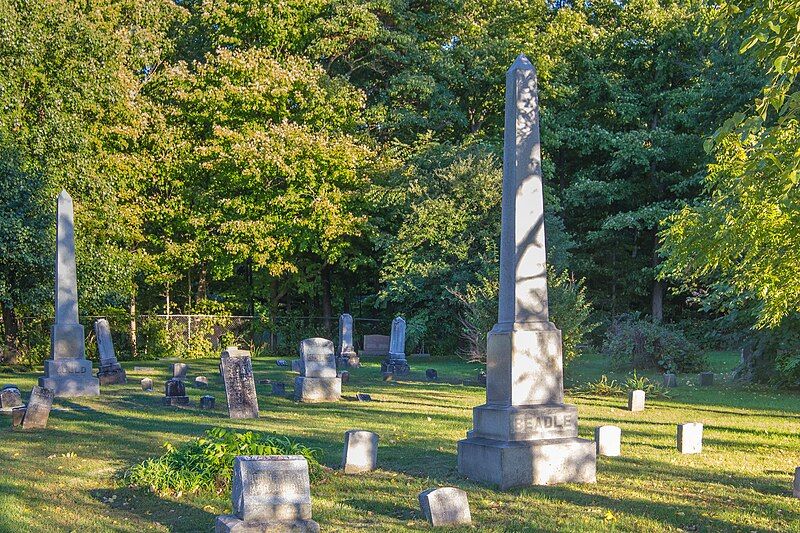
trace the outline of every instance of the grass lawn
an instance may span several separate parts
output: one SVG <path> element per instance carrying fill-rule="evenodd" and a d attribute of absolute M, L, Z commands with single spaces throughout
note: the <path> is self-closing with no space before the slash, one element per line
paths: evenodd
<path fill-rule="evenodd" d="M 269 395 L 268 385 L 257 385 L 262 418 L 255 420 L 228 420 L 224 392 L 214 360 L 189 361 L 190 383 L 197 374 L 210 377 L 210 391 L 188 388 L 193 404 L 190 408 L 166 408 L 159 405 L 169 362 L 136 363 L 157 368 L 157 374 L 138 373 L 126 362 L 130 385 L 105 387 L 100 398 L 56 399 L 47 430 L 33 432 L 11 431 L 9 418 L 0 419 L 0 531 L 212 531 L 216 515 L 231 511 L 227 496 L 190 496 L 164 498 L 118 485 L 114 476 L 136 461 L 162 453 L 162 442 L 182 443 L 214 426 L 289 435 L 324 451 L 323 463 L 335 469 L 340 465 L 343 434 L 348 429 L 368 429 L 380 434 L 379 472 L 349 477 L 334 469 L 312 487 L 313 517 L 326 531 L 402 531 L 428 529 L 418 510 L 417 493 L 433 486 L 453 485 L 468 491 L 474 526 L 481 531 L 800 531 L 800 499 L 791 498 L 792 475 L 800 460 L 800 394 L 731 385 L 726 374 L 712 387 L 700 389 L 695 376 L 679 375 L 680 386 L 668 400 L 649 400 L 644 414 L 625 411 L 626 398 L 568 395 L 568 402 L 578 404 L 581 437 L 592 438 L 595 426 L 614 423 L 623 429 L 622 457 L 598 459 L 596 484 L 527 488 L 501 492 L 469 482 L 456 471 L 456 443 L 471 426 L 471 408 L 484 402 L 485 389 L 461 382 L 476 375 L 477 367 L 456 361 L 410 361 L 414 372 L 407 380 L 383 383 L 376 361 L 352 372 L 340 403 L 304 405 Z M 676 423 L 694 421 L 705 424 L 704 449 L 702 455 L 679 455 L 675 448 Z M 603 358 L 589 355 L 575 363 L 567 378 L 568 385 L 607 374 Z M 276 366 L 273 358 L 254 362 L 257 378 L 285 379 L 290 390 L 294 374 Z M 738 358 L 734 353 L 712 353 L 712 370 L 729 373 Z M 16 383 L 27 394 L 38 374 L 0 375 L 0 382 Z M 207 392 L 216 396 L 217 409 L 212 412 L 198 410 L 199 397 Z M 426 383 L 423 372 L 427 367 L 436 367 L 444 383 Z M 148 394 L 140 390 L 139 379 L 153 376 L 157 391 Z M 354 402 L 355 392 L 371 393 L 373 402 Z"/>

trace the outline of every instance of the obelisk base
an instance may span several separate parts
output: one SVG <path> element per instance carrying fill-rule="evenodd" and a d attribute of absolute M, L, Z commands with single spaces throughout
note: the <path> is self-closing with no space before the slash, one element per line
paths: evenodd
<path fill-rule="evenodd" d="M 596 450 L 594 442 L 585 439 L 571 438 L 530 441 L 513 441 L 507 442 L 480 438 L 470 437 L 458 442 L 458 469 L 461 474 L 480 483 L 496 485 L 502 490 L 514 487 L 537 485 L 550 485 L 562 483 L 594 483 L 596 479 Z"/>
<path fill-rule="evenodd" d="M 284 521 L 274 521 L 266 523 L 249 523 L 240 519 L 235 515 L 223 515 L 217 517 L 215 528 L 215 533 L 318 533 L 320 530 L 318 523 L 310 519 L 306 520 Z"/>
<path fill-rule="evenodd" d="M 39 378 L 39 386 L 54 391 L 56 397 L 96 396 L 100 394 L 99 381 L 96 377 L 92 376 L 92 361 L 80 358 L 63 358 L 65 359 L 46 360 L 44 366 L 44 376 Z"/>

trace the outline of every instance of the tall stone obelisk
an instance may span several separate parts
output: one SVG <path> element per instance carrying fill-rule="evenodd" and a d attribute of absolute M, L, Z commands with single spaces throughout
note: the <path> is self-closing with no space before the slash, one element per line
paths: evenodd
<path fill-rule="evenodd" d="M 480 482 L 498 485 L 503 489 L 518 486 L 595 481 L 596 456 L 594 442 L 577 438 L 577 408 L 563 403 L 562 338 L 560 330 L 549 320 L 537 81 L 535 69 L 525 55 L 519 55 L 506 74 L 506 90 L 498 322 L 487 336 L 487 399 L 485 404 L 474 408 L 473 417 L 474 429 L 467 434 L 467 438 L 458 442 L 458 467 L 461 474 Z"/>
<path fill-rule="evenodd" d="M 56 397 L 67 397 L 99 395 L 99 380 L 92 375 L 92 364 L 85 356 L 85 345 L 84 328 L 78 321 L 77 284 L 75 254 L 73 200 L 66 191 L 62 190 L 58 197 L 57 222 L 57 238 L 55 272 L 55 322 L 51 329 L 51 358 L 44 362 L 44 376 L 39 378 L 39 386 L 54 390 Z"/>

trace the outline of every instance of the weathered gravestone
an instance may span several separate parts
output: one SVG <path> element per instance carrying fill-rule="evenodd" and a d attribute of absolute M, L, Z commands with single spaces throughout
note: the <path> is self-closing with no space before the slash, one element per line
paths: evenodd
<path fill-rule="evenodd" d="M 341 395 L 341 378 L 337 377 L 336 365 L 333 344 L 330 340 L 319 338 L 309 338 L 302 341 L 299 347 L 302 362 L 301 369 L 301 376 L 295 379 L 295 400 L 302 402 L 315 402 L 338 401 Z"/>
<path fill-rule="evenodd" d="M 75 254 L 73 202 L 69 194 L 63 190 L 58 197 L 57 222 L 57 238 L 55 272 L 55 321 L 51 330 L 51 357 L 44 362 L 44 375 L 39 378 L 39 386 L 53 391 L 56 397 L 94 396 L 100 394 L 98 379 L 92 375 L 92 362 L 86 359 L 84 329 L 78 320 L 77 284 Z"/>
<path fill-rule="evenodd" d="M 364 335 L 363 340 L 363 349 L 359 354 L 363 356 L 387 356 L 389 353 L 390 341 L 390 337 L 386 335 Z"/>
<path fill-rule="evenodd" d="M 339 347 L 337 359 L 337 367 L 341 368 L 356 367 L 360 366 L 360 359 L 355 350 L 353 339 L 354 328 L 353 323 L 353 317 L 349 314 L 342 314 L 339 318 Z"/>
<path fill-rule="evenodd" d="M 46 427 L 54 397 L 54 391 L 38 386 L 34 386 L 27 405 L 22 423 L 22 429 L 42 429 Z"/>
<path fill-rule="evenodd" d="M 434 381 L 438 379 L 438 372 L 434 369 L 427 369 L 425 373 L 426 374 L 426 378 L 431 381 Z"/>
<path fill-rule="evenodd" d="M 621 428 L 613 425 L 606 425 L 595 428 L 595 434 L 596 452 L 598 456 L 607 456 L 613 457 L 621 455 Z"/>
<path fill-rule="evenodd" d="M 700 386 L 711 386 L 714 384 L 714 380 L 715 376 L 713 372 L 702 372 L 699 376 L 699 382 Z"/>
<path fill-rule="evenodd" d="M 229 347 L 222 353 L 221 362 L 229 413 L 230 418 L 236 419 L 253 418 L 259 418 L 259 411 L 252 366 L 250 352 Z"/>
<path fill-rule="evenodd" d="M 369 394 L 365 393 L 357 393 L 356 396 L 356 400 L 366 402 L 371 401 L 371 397 Z"/>
<path fill-rule="evenodd" d="M 677 380 L 677 376 L 673 373 L 665 373 L 663 376 L 664 383 L 664 387 L 669 388 L 673 388 L 678 386 Z"/>
<path fill-rule="evenodd" d="M 577 407 L 564 404 L 561 331 L 549 320 L 543 197 L 539 129 L 539 111 L 535 68 L 524 55 L 520 55 L 507 72 L 501 226 L 498 321 L 487 337 L 487 398 L 485 404 L 473 409 L 474 429 L 467 433 L 467 438 L 458 442 L 458 468 L 460 473 L 478 482 L 499 485 L 501 489 L 530 485 L 545 485 L 567 482 L 594 482 L 596 478 L 596 451 L 593 441 L 578 438 Z"/>
<path fill-rule="evenodd" d="M 471 515 L 466 491 L 452 487 L 443 487 L 424 491 L 419 494 L 419 501 L 421 509 L 423 515 L 433 527 L 463 525 L 471 525 Z"/>
<path fill-rule="evenodd" d="M 153 390 L 153 380 L 150 378 L 143 378 L 140 383 L 141 383 L 141 387 L 143 391 L 148 392 L 152 392 Z"/>
<path fill-rule="evenodd" d="M 339 373 L 339 378 L 340 376 L 343 385 L 348 383 L 350 378 L 350 373 L 347 371 L 343 371 Z"/>
<path fill-rule="evenodd" d="M 628 410 L 635 412 L 645 411 L 645 390 L 630 390 L 628 396 Z"/>
<path fill-rule="evenodd" d="M 793 498 L 800 498 L 800 467 L 796 467 L 794 475 L 793 486 Z"/>
<path fill-rule="evenodd" d="M 698 454 L 702 452 L 703 427 L 703 423 L 686 423 L 677 425 L 677 448 L 680 453 L 685 454 Z"/>
<path fill-rule="evenodd" d="M 271 387 L 272 395 L 279 396 L 285 396 L 286 394 L 285 382 L 272 382 Z"/>
<path fill-rule="evenodd" d="M 195 379 L 195 387 L 200 388 L 208 388 L 209 385 L 208 378 L 204 376 L 197 376 Z"/>
<path fill-rule="evenodd" d="M 100 366 L 97 377 L 101 385 L 123 384 L 127 383 L 126 373 L 117 360 L 114 349 L 110 326 L 106 319 L 99 319 L 95 321 L 94 326 L 100 362 Z"/>
<path fill-rule="evenodd" d="M 378 435 L 372 432 L 361 430 L 350 430 L 345 433 L 342 466 L 345 474 L 360 473 L 374 470 L 377 466 L 378 441 L 379 439 Z"/>
<path fill-rule="evenodd" d="M 172 363 L 172 373 L 173 379 L 186 380 L 188 372 L 188 365 L 185 363 Z"/>
<path fill-rule="evenodd" d="M 390 372 L 397 376 L 403 376 L 408 374 L 410 370 L 405 354 L 406 321 L 401 317 L 396 317 L 392 323 L 389 352 L 388 357 L 381 363 L 381 372 Z"/>
<path fill-rule="evenodd" d="M 172 378 L 165 383 L 165 395 L 162 399 L 163 405 L 173 405 L 171 406 L 185 405 L 189 405 L 189 398 L 186 394 L 184 381 L 176 378 Z"/>
<path fill-rule="evenodd" d="M 215 405 L 215 397 L 210 395 L 205 395 L 200 398 L 200 408 L 202 409 L 209 410 L 214 409 Z"/>
<path fill-rule="evenodd" d="M 308 463 L 303 456 L 237 456 L 234 463 L 232 486 L 232 494 L 233 514 L 217 516 L 215 533 L 295 532 L 300 533 L 320 531 L 319 526 L 312 518 L 312 509 Z"/>
<path fill-rule="evenodd" d="M 5 385 L 0 392 L 0 412 L 11 415 L 11 412 L 14 408 L 23 407 L 24 403 L 22 399 L 20 390 L 16 386 L 10 385 Z"/>
<path fill-rule="evenodd" d="M 12 427 L 20 427 L 23 423 L 26 410 L 26 407 L 22 406 L 23 407 L 17 407 L 11 410 Z"/>

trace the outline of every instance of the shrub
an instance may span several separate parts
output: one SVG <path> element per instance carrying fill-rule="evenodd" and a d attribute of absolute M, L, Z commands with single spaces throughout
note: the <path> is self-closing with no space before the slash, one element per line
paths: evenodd
<path fill-rule="evenodd" d="M 607 331 L 602 351 L 610 358 L 613 368 L 649 369 L 654 368 L 671 372 L 697 372 L 707 368 L 707 360 L 698 347 L 688 340 L 680 330 L 662 324 L 640 319 L 634 315 L 624 315 L 615 319 Z"/>
<path fill-rule="evenodd" d="M 617 383 L 616 380 L 608 380 L 608 377 L 604 373 L 596 382 L 588 382 L 584 385 L 577 387 L 575 392 L 606 396 L 610 396 L 620 394 L 624 391 Z"/>
<path fill-rule="evenodd" d="M 321 451 L 309 447 L 285 437 L 272 437 L 248 431 L 243 433 L 216 428 L 207 431 L 205 437 L 200 437 L 179 447 L 174 446 L 168 442 L 164 444 L 166 452 L 159 457 L 148 459 L 133 466 L 124 473 L 123 478 L 130 486 L 148 488 L 156 494 L 215 493 L 221 494 L 230 490 L 233 465 L 235 457 L 241 455 L 302 455 L 308 460 L 311 481 L 318 479 L 322 473 L 322 467 L 319 461 Z"/>
<path fill-rule="evenodd" d="M 622 386 L 624 393 L 633 390 L 643 390 L 647 397 L 669 397 L 669 390 L 660 385 L 655 383 L 645 376 L 638 376 L 638 375 L 635 369 L 632 374 L 628 376 Z"/>

